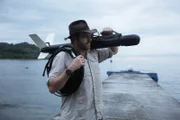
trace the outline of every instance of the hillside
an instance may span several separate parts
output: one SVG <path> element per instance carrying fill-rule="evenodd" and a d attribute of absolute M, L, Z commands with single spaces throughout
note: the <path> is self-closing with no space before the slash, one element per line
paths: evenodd
<path fill-rule="evenodd" d="M 30 44 L 26 42 L 16 44 L 12 44 L 6 43 L 1 42 L 0 45 L 0 59 L 36 59 L 38 57 L 39 53 L 39 48 L 32 44 Z"/>

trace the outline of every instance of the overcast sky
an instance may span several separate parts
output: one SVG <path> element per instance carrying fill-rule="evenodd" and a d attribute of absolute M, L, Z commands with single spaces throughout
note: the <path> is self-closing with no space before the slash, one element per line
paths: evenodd
<path fill-rule="evenodd" d="M 69 23 L 75 20 L 79 19 L 83 19 L 87 21 L 91 29 L 95 28 L 99 31 L 101 31 L 103 27 L 110 27 L 116 31 L 121 33 L 125 35 L 130 34 L 137 34 L 141 37 L 141 41 L 139 45 L 135 46 L 127 47 L 120 47 L 119 49 L 121 53 L 128 54 L 142 55 L 159 54 L 180 54 L 180 1 L 178 0 L 68 0 L 64 1 L 58 0 L 28 0 L 30 1 L 22 0 L 0 0 L 0 42 L 16 43 L 23 42 L 33 43 L 28 35 L 31 33 L 36 33 L 43 39 L 45 39 L 48 33 L 55 32 L 56 34 L 55 39 L 55 43 L 60 43 L 64 42 L 64 38 L 68 36 L 68 27 Z"/>

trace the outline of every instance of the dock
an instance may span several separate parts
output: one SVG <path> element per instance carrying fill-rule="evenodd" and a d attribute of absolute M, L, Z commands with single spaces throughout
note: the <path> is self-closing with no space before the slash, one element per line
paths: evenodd
<path fill-rule="evenodd" d="M 115 74 L 110 75 L 107 79 L 103 81 L 103 92 L 104 112 L 105 120 L 180 120 L 180 104 L 176 99 L 171 96 L 157 83 L 150 77 L 146 74 L 126 73 L 117 73 L 119 74 L 113 73 Z"/>

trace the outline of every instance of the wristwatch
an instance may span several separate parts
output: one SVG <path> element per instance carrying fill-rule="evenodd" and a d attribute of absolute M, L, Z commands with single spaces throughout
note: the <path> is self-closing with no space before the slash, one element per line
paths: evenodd
<path fill-rule="evenodd" d="M 72 71 L 68 69 L 66 69 L 66 75 L 71 76 L 72 75 Z"/>

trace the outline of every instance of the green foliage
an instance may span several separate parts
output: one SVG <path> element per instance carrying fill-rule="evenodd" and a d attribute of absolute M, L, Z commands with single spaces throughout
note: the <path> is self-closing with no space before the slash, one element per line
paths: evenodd
<path fill-rule="evenodd" d="M 0 59 L 37 59 L 38 56 L 40 52 L 39 53 L 39 48 L 32 44 L 26 43 L 28 42 L 22 42 L 24 43 L 12 44 L 4 43 L 0 43 Z"/>

